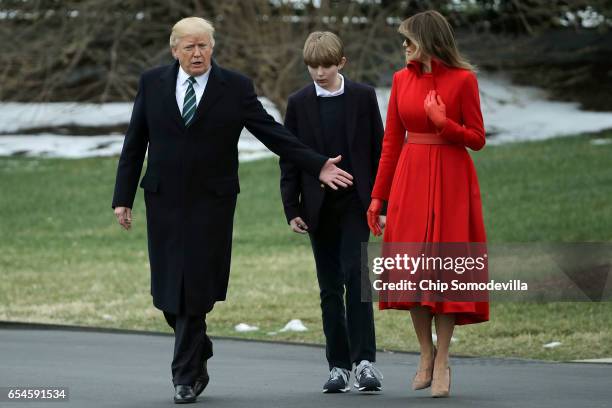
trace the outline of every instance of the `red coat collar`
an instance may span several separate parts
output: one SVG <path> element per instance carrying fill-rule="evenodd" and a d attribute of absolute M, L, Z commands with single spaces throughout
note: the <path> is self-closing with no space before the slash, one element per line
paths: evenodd
<path fill-rule="evenodd" d="M 431 64 L 432 74 L 436 75 L 437 74 L 446 69 L 446 65 L 440 60 L 436 58 L 431 58 Z M 419 77 L 424 74 L 422 70 L 423 65 L 420 61 L 412 60 L 407 64 L 407 68 L 414 71 Z"/>

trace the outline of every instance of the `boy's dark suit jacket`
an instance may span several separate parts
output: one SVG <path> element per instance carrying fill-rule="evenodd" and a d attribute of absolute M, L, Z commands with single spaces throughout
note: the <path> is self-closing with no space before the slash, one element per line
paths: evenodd
<path fill-rule="evenodd" d="M 374 88 L 344 78 L 344 91 L 346 102 L 346 117 L 341 119 L 346 120 L 346 135 L 337 135 L 347 138 L 350 152 L 355 187 L 364 207 L 364 217 L 371 200 L 370 196 L 376 176 L 381 152 L 384 130 Z M 299 215 L 308 226 L 310 233 L 317 228 L 320 209 L 324 198 L 325 188 L 316 177 L 302 171 L 293 164 L 281 157 L 279 162 L 281 169 L 281 178 L 280 185 L 285 214 L 288 222 Z M 289 96 L 284 126 L 301 141 L 320 153 L 324 153 L 324 143 L 322 136 L 317 97 L 314 84 L 311 84 Z"/>
<path fill-rule="evenodd" d="M 225 300 L 230 268 L 234 211 L 239 190 L 237 145 L 241 130 L 245 127 L 274 152 L 309 172 L 315 180 L 327 158 L 316 153 L 299 142 L 267 113 L 257 99 L 251 80 L 240 74 L 220 67 L 213 61 L 208 83 L 190 127 L 185 126 L 178 107 L 175 94 L 178 63 L 150 70 L 142 75 L 118 167 L 112 206 L 132 207 L 145 155 L 148 147 L 148 162 L 146 172 L 140 183 L 145 192 L 148 244 L 151 273 L 151 289 L 154 305 L 163 311 L 178 314 L 181 303 L 185 305 L 187 315 L 200 315 L 209 312 L 216 300 Z"/>

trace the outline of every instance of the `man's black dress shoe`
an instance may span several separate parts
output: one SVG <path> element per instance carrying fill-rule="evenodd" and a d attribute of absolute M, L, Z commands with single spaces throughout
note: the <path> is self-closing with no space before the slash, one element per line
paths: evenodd
<path fill-rule="evenodd" d="M 191 403 L 195 402 L 197 397 L 194 391 L 192 386 L 188 385 L 176 385 L 175 388 L 174 403 L 176 404 Z"/>
<path fill-rule="evenodd" d="M 206 387 L 209 382 L 210 378 L 207 369 L 207 361 L 204 361 L 202 373 L 199 375 L 194 384 L 193 389 L 194 392 L 196 396 L 199 396 L 203 391 Z"/>

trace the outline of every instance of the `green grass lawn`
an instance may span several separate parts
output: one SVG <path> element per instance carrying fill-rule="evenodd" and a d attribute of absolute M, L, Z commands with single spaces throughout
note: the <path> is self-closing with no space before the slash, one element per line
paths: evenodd
<path fill-rule="evenodd" d="M 160 312 L 152 307 L 149 292 L 149 277 L 142 191 L 138 192 L 134 212 L 134 228 L 128 233 L 117 226 L 110 206 L 117 158 L 70 160 L 19 158 L 0 158 L 0 319 L 163 331 L 169 331 Z M 473 155 L 480 178 L 489 242 L 584 241 L 612 241 L 612 144 L 595 146 L 584 136 L 487 148 Z M 274 159 L 242 164 L 240 171 L 242 189 L 236 215 L 232 269 L 228 300 L 218 304 L 208 318 L 210 334 L 272 340 L 323 343 L 314 263 L 307 237 L 291 233 L 284 220 L 278 187 L 279 169 Z M 485 324 L 457 327 L 453 352 L 457 354 L 526 357 L 558 360 L 612 356 L 612 303 L 560 303 L 538 304 L 497 303 L 491 305 L 491 321 Z M 416 350 L 417 344 L 407 311 L 376 311 L 378 346 L 389 349 Z M 310 330 L 304 333 L 267 334 L 279 329 L 291 318 L 300 318 Z M 260 326 L 259 332 L 238 335 L 232 327 L 242 322 Z M 549 341 L 561 341 L 563 345 L 549 351 L 541 346 Z M 596 136 L 612 138 L 611 131 Z"/>

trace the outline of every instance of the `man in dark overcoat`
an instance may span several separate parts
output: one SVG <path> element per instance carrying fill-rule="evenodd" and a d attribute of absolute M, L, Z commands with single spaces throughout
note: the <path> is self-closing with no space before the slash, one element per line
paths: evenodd
<path fill-rule="evenodd" d="M 244 126 L 271 150 L 334 189 L 352 185 L 352 176 L 334 165 L 342 158 L 331 159 L 316 153 L 293 137 L 264 110 L 256 95 L 250 79 L 238 73 L 222 68 L 213 61 L 214 28 L 208 21 L 193 16 L 181 20 L 174 26 L 170 38 L 170 47 L 176 63 L 152 69 L 141 76 L 129 126 L 119 161 L 112 205 L 119 223 L 127 230 L 132 226 L 131 210 L 148 147 L 147 169 L 140 183 L 145 197 L 149 256 L 151 271 L 151 291 L 154 305 L 163 312 L 166 320 L 176 333 L 172 371 L 176 403 L 193 403 L 209 381 L 206 362 L 212 355 L 212 344 L 206 333 L 205 315 L 212 310 L 215 302 L 225 300 L 229 276 L 234 212 L 239 191 L 237 143 Z"/>

